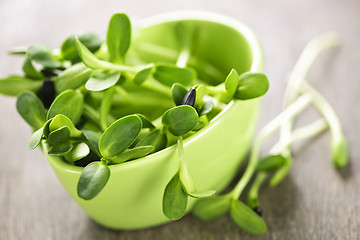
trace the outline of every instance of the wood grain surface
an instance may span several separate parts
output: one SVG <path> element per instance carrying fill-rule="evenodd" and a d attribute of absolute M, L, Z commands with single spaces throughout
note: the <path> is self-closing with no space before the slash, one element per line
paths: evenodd
<path fill-rule="evenodd" d="M 46 159 L 39 150 L 33 151 L 26 150 L 26 143 L 31 134 L 30 129 L 15 111 L 15 99 L 0 96 L 0 240 L 30 239 L 225 239 L 360 239 L 360 163 L 359 132 L 360 113 L 358 104 L 360 100 L 360 0 L 305 0 L 301 1 L 273 0 L 240 0 L 208 1 L 204 0 L 140 1 L 50 0 L 0 0 L 0 77 L 20 72 L 22 59 L 7 55 L 8 48 L 36 43 L 57 47 L 68 34 L 89 30 L 104 36 L 110 16 L 116 12 L 126 12 L 134 20 L 164 12 L 189 9 L 218 12 L 235 18 L 247 24 L 256 32 L 263 47 L 265 56 L 265 71 L 271 82 L 270 90 L 264 99 L 259 123 L 260 127 L 277 115 L 281 110 L 286 78 L 304 46 L 315 35 L 330 30 L 338 32 L 342 40 L 342 47 L 336 50 L 330 50 L 321 55 L 309 73 L 308 79 L 331 103 L 341 119 L 351 149 L 351 164 L 344 172 L 335 171 L 330 161 L 329 146 L 330 135 L 326 133 L 309 142 L 296 144 L 294 148 L 295 160 L 291 173 L 280 185 L 274 188 L 264 187 L 260 195 L 261 204 L 264 210 L 264 218 L 268 225 L 268 232 L 262 236 L 251 236 L 238 229 L 227 215 L 211 222 L 203 222 L 190 215 L 178 221 L 158 227 L 136 231 L 115 231 L 104 228 L 91 221 L 67 194 L 60 184 Z M 315 110 L 309 110 L 296 121 L 299 126 L 318 118 Z M 270 141 L 265 144 L 265 149 L 271 145 Z"/>

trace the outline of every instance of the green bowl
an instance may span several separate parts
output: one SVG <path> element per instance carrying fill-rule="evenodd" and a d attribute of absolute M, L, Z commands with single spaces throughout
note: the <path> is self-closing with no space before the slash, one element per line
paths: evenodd
<path fill-rule="evenodd" d="M 162 214 L 162 198 L 165 187 L 178 168 L 178 160 L 176 147 L 172 146 L 143 158 L 121 164 L 110 166 L 111 176 L 105 188 L 93 200 L 82 200 L 77 195 L 77 183 L 83 168 L 71 165 L 57 157 L 47 156 L 48 160 L 61 183 L 68 193 L 91 218 L 99 224 L 112 229 L 140 229 L 158 225 L 171 221 Z M 223 81 L 230 70 L 234 67 L 238 72 L 251 71 L 261 71 L 263 58 L 259 44 L 253 33 L 245 26 L 236 20 L 212 13 L 187 11 L 173 13 L 152 17 L 141 22 L 135 31 L 131 51 L 144 61 L 164 61 L 171 62 L 171 52 L 177 51 L 179 47 L 173 29 L 177 21 L 186 21 L 200 26 L 199 31 L 198 47 L 194 53 L 196 59 L 203 59 L 200 63 L 193 60 L 194 68 L 208 64 L 215 66 L 223 76 L 219 76 L 215 81 Z M 204 128 L 192 136 L 184 140 L 184 146 L 185 156 L 189 171 L 194 180 L 196 187 L 200 190 L 208 190 L 213 189 L 220 192 L 229 184 L 236 174 L 248 149 L 256 127 L 259 110 L 259 100 L 250 100 L 246 101 L 233 101 Z M 148 52 L 143 44 L 155 44 L 160 45 L 158 54 Z M 197 199 L 190 199 L 187 211 L 189 211 Z M 167 49 L 169 54 L 165 57 L 160 52 Z M 199 73 L 202 77 L 206 78 L 206 73 Z M 44 153 L 48 151 L 43 143 Z"/>

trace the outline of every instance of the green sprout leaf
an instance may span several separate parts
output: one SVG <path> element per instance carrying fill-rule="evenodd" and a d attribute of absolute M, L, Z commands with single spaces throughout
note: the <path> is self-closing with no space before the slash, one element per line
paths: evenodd
<path fill-rule="evenodd" d="M 32 63 L 31 59 L 27 56 L 24 61 L 22 69 L 25 74 L 25 76 L 34 79 L 40 79 L 44 78 L 43 74 L 35 69 L 35 68 Z"/>
<path fill-rule="evenodd" d="M 178 106 L 170 109 L 165 112 L 162 118 L 162 122 L 165 127 L 174 135 L 176 136 L 180 136 L 190 131 L 196 126 L 198 119 L 198 115 L 196 111 L 193 107 L 186 105 L 181 105 L 183 106 Z"/>
<path fill-rule="evenodd" d="M 154 129 L 155 127 L 149 119 L 145 116 L 141 114 L 136 114 L 142 121 L 142 126 L 143 128 L 147 128 Z"/>
<path fill-rule="evenodd" d="M 88 81 L 87 81 L 85 86 L 87 90 L 94 91 L 101 91 L 109 88 L 113 86 L 117 83 L 120 78 L 121 74 L 120 72 L 104 71 L 100 71 L 102 72 L 94 72 Z"/>
<path fill-rule="evenodd" d="M 269 83 L 267 78 L 265 74 L 259 73 L 258 73 L 247 72 L 240 75 L 239 78 L 238 86 L 235 93 L 234 98 L 241 100 L 244 100 L 256 98 L 261 96 L 265 94 L 267 91 L 269 87 Z"/>
<path fill-rule="evenodd" d="M 67 153 L 71 150 L 73 146 L 72 143 L 68 142 L 66 142 L 61 144 L 55 145 L 54 145 L 49 148 L 48 155 L 61 156 L 65 155 Z"/>
<path fill-rule="evenodd" d="M 127 15 L 122 13 L 118 13 L 113 15 L 109 23 L 107 34 L 107 38 L 106 42 L 111 60 L 115 63 L 122 63 L 125 55 L 130 45 L 131 37 L 131 24 L 129 19 Z"/>
<path fill-rule="evenodd" d="M 49 124 L 49 131 L 51 132 L 56 130 L 60 128 L 65 126 L 69 128 L 70 132 L 70 137 L 78 137 L 82 136 L 82 132 L 77 129 L 76 128 L 73 123 L 69 118 L 62 114 L 59 114 L 55 116 Z"/>
<path fill-rule="evenodd" d="M 278 155 L 270 155 L 259 160 L 258 164 L 257 165 L 256 170 L 259 171 L 271 172 L 276 170 L 282 167 L 287 161 L 287 159 L 283 156 L 280 154 L 276 154 Z"/>
<path fill-rule="evenodd" d="M 80 118 L 82 114 L 84 101 L 84 98 L 80 91 L 76 91 L 70 89 L 63 92 L 57 96 L 51 105 L 48 111 L 47 118 L 48 119 L 52 118 L 59 114 L 62 114 L 66 116 L 75 124 L 77 123 Z"/>
<path fill-rule="evenodd" d="M 181 105 L 184 98 L 188 91 L 184 86 L 178 83 L 174 83 L 172 86 L 172 96 L 174 101 L 176 105 L 177 106 Z"/>
<path fill-rule="evenodd" d="M 46 111 L 41 101 L 34 93 L 26 91 L 19 96 L 16 103 L 16 107 L 19 113 L 26 122 L 34 129 L 38 129 L 42 127 L 44 125 L 46 117 Z"/>
<path fill-rule="evenodd" d="M 251 209 L 239 200 L 235 200 L 233 199 L 231 203 L 230 213 L 233 220 L 236 224 L 239 227 L 245 231 L 256 235 L 263 234 L 266 232 L 267 228 L 265 223 L 263 219 Z"/>
<path fill-rule="evenodd" d="M 122 153 L 115 158 L 111 160 L 111 164 L 115 164 L 122 163 L 129 160 L 134 159 L 140 158 L 145 156 L 152 152 L 153 152 L 154 148 L 153 146 L 141 146 L 130 149 L 127 149 Z"/>
<path fill-rule="evenodd" d="M 97 196 L 107 183 L 110 176 L 110 170 L 108 166 L 101 162 L 93 162 L 85 167 L 80 177 L 77 187 L 77 192 L 79 197 L 86 200 L 89 200 Z"/>
<path fill-rule="evenodd" d="M 21 93 L 27 90 L 30 91 L 34 92 L 38 92 L 41 88 L 43 83 L 41 82 L 43 81 L 36 81 L 20 76 L 11 76 L 4 78 L 0 79 L 0 94 L 6 95 L 9 96 L 17 96 Z"/>
<path fill-rule="evenodd" d="M 99 148 L 99 143 L 101 136 L 102 135 L 98 133 L 90 130 L 83 129 L 82 131 L 85 137 L 89 143 L 91 145 L 89 145 L 92 151 L 96 153 L 100 158 L 101 156 Z"/>
<path fill-rule="evenodd" d="M 177 220 L 184 216 L 186 209 L 187 205 L 188 197 L 184 190 L 183 190 L 181 182 L 180 183 L 179 173 L 177 172 L 166 186 L 163 197 L 163 211 L 164 215 L 170 219 L 175 220 Z"/>
<path fill-rule="evenodd" d="M 70 139 L 70 129 L 66 126 L 65 126 L 50 132 L 50 133 L 47 139 L 51 144 L 56 145 L 68 142 Z"/>
<path fill-rule="evenodd" d="M 99 142 L 99 147 L 101 155 L 107 159 L 113 158 L 119 155 L 127 149 L 135 140 L 138 136 L 142 127 L 142 121 L 138 116 L 134 115 L 130 115 L 122 118 L 116 121 L 108 127 L 102 135 Z"/>
<path fill-rule="evenodd" d="M 52 122 L 53 119 L 50 119 L 46 121 L 43 127 L 43 135 L 47 138 L 50 133 L 50 127 L 49 127 L 51 122 Z"/>
<path fill-rule="evenodd" d="M 175 65 L 169 64 L 156 64 L 155 67 L 155 71 L 153 75 L 156 80 L 165 85 L 170 87 L 171 86 L 175 83 L 181 83 L 181 84 L 186 86 L 191 85 L 191 84 L 195 78 L 195 74 L 194 71 L 188 68 L 180 68 Z"/>
<path fill-rule="evenodd" d="M 208 100 L 201 108 L 199 112 L 199 116 L 202 116 L 207 114 L 213 109 L 214 105 L 214 104 L 213 100 Z"/>
<path fill-rule="evenodd" d="M 75 42 L 75 35 L 71 35 L 73 36 L 68 37 L 62 44 L 60 49 L 62 58 L 71 61 L 75 61 L 79 59 L 80 59 L 79 54 L 78 54 Z M 101 40 L 96 34 L 92 33 L 84 33 L 77 36 L 82 43 L 93 53 L 97 51 L 100 47 L 102 42 Z"/>
<path fill-rule="evenodd" d="M 225 83 L 225 88 L 228 95 L 232 98 L 234 95 L 237 89 L 239 82 L 239 76 L 236 70 L 234 69 L 232 69 L 229 74 L 226 78 Z"/>
<path fill-rule="evenodd" d="M 154 67 L 154 64 L 149 64 L 149 65 L 143 68 L 138 72 L 136 74 L 133 80 L 134 83 L 138 85 L 141 85 L 145 80 L 149 78 Z"/>
<path fill-rule="evenodd" d="M 83 142 L 81 142 L 73 145 L 73 148 L 67 153 L 64 156 L 67 161 L 71 163 L 75 161 L 79 160 L 87 156 L 90 152 L 90 150 L 87 144 Z"/>
<path fill-rule="evenodd" d="M 60 93 L 68 89 L 76 89 L 81 86 L 90 78 L 92 71 L 92 70 L 87 67 L 81 62 L 76 64 L 75 64 L 68 68 L 62 72 L 55 78 L 54 82 L 56 91 Z"/>
<path fill-rule="evenodd" d="M 111 68 L 110 63 L 103 61 L 99 59 L 83 44 L 81 42 L 78 37 L 77 39 L 76 37 L 75 41 L 78 52 L 81 58 L 83 63 L 88 67 L 92 69 L 107 69 Z"/>
<path fill-rule="evenodd" d="M 213 196 L 206 198 L 199 199 L 196 203 L 192 211 L 193 214 L 197 217 L 203 220 L 207 221 L 212 220 L 223 215 L 229 211 L 231 202 L 231 198 L 226 195 L 222 195 L 224 196 Z"/>
<path fill-rule="evenodd" d="M 144 138 L 140 140 L 136 146 L 136 147 L 147 146 L 153 146 L 154 148 L 153 152 L 159 151 L 160 150 L 166 147 L 167 139 L 165 135 L 158 129 L 157 129 L 148 133 Z"/>
<path fill-rule="evenodd" d="M 31 45 L 33 46 L 29 46 L 27 50 L 27 54 L 30 58 L 30 59 L 43 66 L 47 68 L 54 69 L 58 68 L 62 65 L 61 64 L 54 56 L 51 49 L 45 46 L 39 45 Z"/>
<path fill-rule="evenodd" d="M 43 135 L 43 128 L 41 128 L 39 129 L 33 133 L 33 134 L 30 139 L 28 143 L 28 149 L 32 150 L 36 148 L 40 143 Z"/>

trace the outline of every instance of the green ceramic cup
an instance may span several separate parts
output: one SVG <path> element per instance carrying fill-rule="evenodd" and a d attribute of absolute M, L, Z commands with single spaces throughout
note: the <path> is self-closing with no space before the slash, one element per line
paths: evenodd
<path fill-rule="evenodd" d="M 165 187 L 178 168 L 178 160 L 176 147 L 172 146 L 161 151 L 137 160 L 110 166 L 111 176 L 105 188 L 92 200 L 82 200 L 77 195 L 77 183 L 82 171 L 82 167 L 73 166 L 56 157 L 47 156 L 48 160 L 64 188 L 85 212 L 96 222 L 108 228 L 128 230 L 145 228 L 162 224 L 171 221 L 162 214 L 162 198 Z M 196 59 L 202 59 L 201 63 L 192 60 L 188 63 L 201 64 L 206 70 L 206 62 L 220 69 L 222 75 L 216 81 L 223 81 L 230 70 L 234 68 L 240 73 L 246 71 L 261 71 L 263 58 L 259 44 L 253 33 L 245 26 L 236 20 L 212 13 L 187 11 L 171 13 L 150 18 L 142 21 L 135 32 L 131 51 L 145 61 L 171 61 L 171 52 L 177 51 L 179 47 L 173 29 L 177 21 L 184 21 L 199 26 L 199 37 L 196 49 L 194 53 Z M 213 189 L 220 192 L 229 184 L 237 172 L 248 149 L 256 127 L 259 110 L 259 100 L 249 100 L 232 102 L 204 128 L 184 141 L 184 149 L 189 171 L 194 180 L 196 187 L 200 190 L 208 190 Z M 143 44 L 156 44 L 165 48 L 159 48 L 158 55 L 148 52 Z M 197 199 L 190 199 L 188 206 L 189 212 Z M 169 50 L 166 58 L 159 53 L 164 50 Z M 202 77 L 207 77 L 205 72 Z"/>

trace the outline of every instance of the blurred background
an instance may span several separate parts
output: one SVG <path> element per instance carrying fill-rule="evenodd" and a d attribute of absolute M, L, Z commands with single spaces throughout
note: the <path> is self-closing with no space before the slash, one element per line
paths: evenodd
<path fill-rule="evenodd" d="M 70 35 L 85 31 L 92 31 L 105 38 L 108 21 L 113 13 L 124 12 L 134 21 L 165 12 L 181 10 L 200 10 L 216 12 L 232 17 L 248 25 L 257 35 L 263 47 L 265 59 L 265 72 L 269 78 L 271 86 L 263 101 L 259 124 L 259 129 L 281 111 L 286 79 L 306 43 L 317 34 L 333 30 L 340 35 L 342 42 L 341 48 L 324 52 L 312 67 L 307 80 L 327 98 L 338 114 L 349 142 L 351 153 L 350 167 L 340 173 L 334 170 L 330 160 L 329 147 L 330 134 L 326 133 L 310 142 L 297 144 L 294 149 L 295 162 L 289 176 L 275 188 L 264 187 L 259 196 L 269 230 L 264 236 L 251 236 L 238 229 L 227 215 L 211 222 L 203 222 L 190 215 L 176 222 L 149 229 L 128 232 L 105 229 L 92 221 L 85 214 L 69 197 L 56 178 L 46 159 L 39 150 L 30 151 L 25 148 L 31 133 L 30 129 L 16 112 L 14 98 L 0 96 L 0 239 L 192 239 L 360 239 L 360 165 L 357 161 L 360 156 L 358 145 L 360 115 L 358 104 L 360 100 L 360 53 L 359 49 L 360 27 L 360 0 L 309 0 L 297 1 L 275 0 L 233 0 L 211 1 L 199 0 L 151 1 L 79 0 L 75 1 L 61 0 L 0 0 L 0 78 L 21 72 L 22 58 L 7 55 L 8 49 L 18 46 L 25 46 L 36 43 L 47 45 L 54 48 L 59 47 L 63 40 Z M 308 110 L 296 123 L 302 125 L 318 117 L 314 110 Z M 271 146 L 271 141 L 265 144 L 265 148 Z"/>

